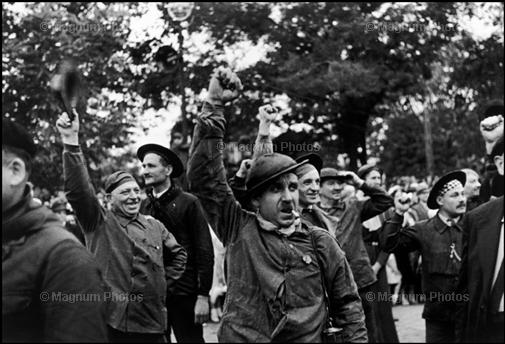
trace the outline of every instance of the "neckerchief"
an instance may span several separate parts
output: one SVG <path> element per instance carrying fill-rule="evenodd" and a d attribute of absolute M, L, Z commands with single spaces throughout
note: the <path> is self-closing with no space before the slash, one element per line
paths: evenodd
<path fill-rule="evenodd" d="M 256 217 L 261 228 L 266 231 L 275 231 L 283 235 L 288 237 L 295 232 L 297 228 L 301 225 L 301 222 L 299 213 L 295 212 L 295 221 L 290 227 L 284 228 L 279 227 L 268 221 L 263 218 L 258 212 L 256 215 Z"/>

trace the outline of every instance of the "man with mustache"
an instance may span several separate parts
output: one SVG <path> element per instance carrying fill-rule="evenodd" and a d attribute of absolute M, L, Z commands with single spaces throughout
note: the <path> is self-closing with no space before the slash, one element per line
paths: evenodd
<path fill-rule="evenodd" d="M 332 325 L 342 328 L 342 339 L 347 342 L 367 342 L 362 308 L 357 289 L 344 253 L 327 231 L 318 229 L 298 220 L 297 212 L 299 196 L 296 169 L 309 161 L 298 162 L 287 156 L 276 153 L 264 154 L 253 162 L 246 180 L 247 191 L 257 213 L 245 211 L 236 200 L 227 182 L 221 149 L 226 126 L 223 111 L 223 104 L 237 97 L 242 87 L 240 80 L 231 70 L 220 68 L 211 78 L 207 99 L 197 120 L 193 138 L 188 167 L 188 178 L 190 191 L 198 196 L 207 213 L 210 224 L 226 248 L 226 271 L 228 288 L 225 303 L 225 309 L 218 334 L 219 342 L 322 342 L 327 315 L 332 316 L 336 322 Z"/>
<path fill-rule="evenodd" d="M 408 203 L 404 207 L 400 204 L 395 208 L 395 213 L 391 220 L 386 221 L 383 232 L 384 250 L 388 252 L 410 252 L 414 250 L 420 250 L 422 258 L 422 268 L 423 290 L 426 298 L 423 316 L 426 322 L 426 339 L 427 343 L 454 342 L 456 333 L 455 329 L 456 319 L 455 315 L 457 300 L 461 295 L 455 294 L 458 283 L 461 265 L 462 245 L 463 234 L 460 222 L 466 210 L 466 198 L 464 190 L 466 179 L 465 173 L 461 171 L 453 171 L 440 178 L 433 187 L 429 195 L 427 204 L 430 209 L 438 209 L 437 215 L 432 218 L 418 223 L 410 227 L 402 228 L 403 215 L 408 209 Z"/>
<path fill-rule="evenodd" d="M 136 153 L 142 164 L 148 198 L 142 202 L 141 213 L 150 215 L 164 224 L 175 237 L 178 243 L 182 245 L 186 251 L 188 257 L 186 267 L 183 275 L 175 284 L 173 292 L 167 298 L 167 311 L 168 315 L 167 338 L 170 338 L 171 327 L 178 342 L 188 342 L 199 343 L 204 342 L 202 324 L 209 320 L 209 293 L 212 283 L 214 255 L 210 232 L 200 203 L 195 196 L 181 190 L 172 179 L 180 176 L 184 170 L 183 164 L 175 152 L 161 145 L 150 143 L 141 146 Z"/>
<path fill-rule="evenodd" d="M 79 145 L 79 115 L 75 112 L 75 117 L 72 122 L 65 112 L 56 123 L 64 144 L 63 161 L 64 167 L 65 191 L 85 235 L 87 248 L 93 253 L 102 271 L 106 286 L 109 290 L 103 298 L 107 303 L 107 322 L 110 342 L 164 342 L 167 319 L 165 304 L 166 293 L 183 274 L 186 262 L 186 252 L 177 242 L 173 236 L 158 220 L 140 214 L 140 187 L 132 175 L 123 171 L 116 171 L 108 177 L 105 183 L 106 196 L 111 205 L 111 211 L 101 206 L 96 195 L 85 166 L 84 157 Z"/>

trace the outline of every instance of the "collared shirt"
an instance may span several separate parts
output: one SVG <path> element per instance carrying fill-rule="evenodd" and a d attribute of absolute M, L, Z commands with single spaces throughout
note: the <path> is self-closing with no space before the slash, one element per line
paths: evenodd
<path fill-rule="evenodd" d="M 169 188 L 167 188 L 161 191 L 162 192 L 156 193 L 156 192 L 153 188 L 152 192 L 154 197 L 158 199 L 162 196 L 169 190 L 171 189 Z"/>
<path fill-rule="evenodd" d="M 186 263 L 186 252 L 161 223 L 153 218 L 138 214 L 133 218 L 127 218 L 119 212 L 105 210 L 99 203 L 89 179 L 84 163 L 84 158 L 79 147 L 66 145 L 63 156 L 64 161 L 65 191 L 85 235 L 87 247 L 94 255 L 102 271 L 106 285 L 109 290 L 107 322 L 112 328 L 124 332 L 151 333 L 163 333 L 167 325 L 165 301 L 167 291 L 182 274 Z"/>
<path fill-rule="evenodd" d="M 493 282 L 493 287 L 496 282 L 499 272 L 500 268 L 503 263 L 504 255 L 504 219 L 502 216 L 501 223 L 501 229 L 499 243 L 496 260 L 494 273 Z M 504 310 L 504 296 L 502 295 L 499 307 L 499 312 L 503 312 Z"/>

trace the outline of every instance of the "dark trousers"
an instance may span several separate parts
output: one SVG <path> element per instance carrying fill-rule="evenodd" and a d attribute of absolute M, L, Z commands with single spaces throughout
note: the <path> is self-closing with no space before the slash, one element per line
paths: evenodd
<path fill-rule="evenodd" d="M 170 342 L 170 329 L 173 329 L 177 343 L 204 343 L 203 334 L 203 329 L 201 324 L 195 324 L 195 318 L 194 309 L 198 295 L 183 296 L 179 295 L 172 295 L 167 300 L 167 309 L 168 323 L 166 336 L 168 341 Z"/>
<path fill-rule="evenodd" d="M 374 293 L 373 309 L 375 313 L 376 331 L 376 341 L 379 343 L 399 343 L 399 341 L 392 313 L 392 303 L 389 299 L 387 300 L 379 299 L 380 295 L 387 295 L 389 291 L 389 287 L 385 268 L 384 267 L 379 270 L 377 277 L 378 281 L 371 286 Z"/>
<path fill-rule="evenodd" d="M 357 289 L 362 302 L 362 305 L 365 316 L 365 325 L 367 329 L 368 341 L 370 343 L 374 343 L 377 341 L 376 338 L 377 337 L 376 332 L 377 332 L 376 325 L 375 313 L 374 308 L 375 304 L 367 300 L 370 298 L 370 292 L 371 294 L 373 285 Z"/>
<path fill-rule="evenodd" d="M 167 343 L 164 333 L 159 334 L 143 333 L 124 332 L 116 330 L 109 326 L 108 327 L 108 332 L 109 342 L 114 343 Z"/>
<path fill-rule="evenodd" d="M 497 314 L 492 315 L 492 314 L 488 315 L 488 319 L 487 324 L 484 331 L 482 331 L 480 341 L 487 343 L 504 343 L 504 313 L 502 312 Z"/>
<path fill-rule="evenodd" d="M 456 339 L 455 334 L 455 323 L 453 322 L 442 321 L 426 320 L 426 343 L 454 343 Z"/>

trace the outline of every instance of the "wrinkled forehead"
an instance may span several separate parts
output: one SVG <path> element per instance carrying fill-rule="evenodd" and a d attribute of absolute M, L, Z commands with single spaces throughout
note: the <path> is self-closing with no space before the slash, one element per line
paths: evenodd
<path fill-rule="evenodd" d="M 112 191 L 112 193 L 121 193 L 125 191 L 138 190 L 140 190 L 140 188 L 137 182 L 135 181 L 129 181 L 127 182 L 122 184 Z"/>
<path fill-rule="evenodd" d="M 302 183 L 308 180 L 316 180 L 320 179 L 319 172 L 314 168 L 312 169 L 303 175 L 297 181 Z"/>

